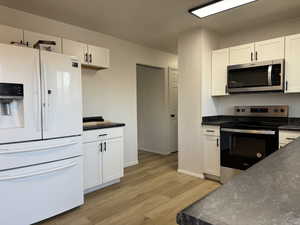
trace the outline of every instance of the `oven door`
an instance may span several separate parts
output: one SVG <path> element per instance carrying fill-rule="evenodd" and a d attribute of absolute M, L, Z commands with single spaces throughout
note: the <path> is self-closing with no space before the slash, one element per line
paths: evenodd
<path fill-rule="evenodd" d="M 284 91 L 284 60 L 279 60 L 277 61 L 272 61 L 257 63 L 242 65 L 228 66 L 228 89 L 229 93 L 257 92 L 264 91 Z"/>
<path fill-rule="evenodd" d="M 246 129 L 244 130 L 240 129 L 222 128 L 221 131 L 221 163 L 222 167 L 225 167 L 242 170 L 245 170 L 274 152 L 278 149 L 278 132 L 273 130 L 250 130 Z"/>

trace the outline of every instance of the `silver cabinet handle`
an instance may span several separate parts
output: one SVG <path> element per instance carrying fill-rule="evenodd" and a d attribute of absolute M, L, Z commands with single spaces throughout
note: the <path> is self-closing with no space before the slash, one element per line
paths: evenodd
<path fill-rule="evenodd" d="M 219 138 L 217 138 L 217 147 L 219 147 Z"/>
<path fill-rule="evenodd" d="M 107 134 L 102 134 L 98 135 L 98 137 L 103 137 L 109 135 Z"/>
<path fill-rule="evenodd" d="M 253 60 L 253 52 L 251 52 L 251 63 Z"/>
<path fill-rule="evenodd" d="M 257 62 L 258 58 L 258 52 L 256 50 L 255 55 L 255 59 Z"/>
<path fill-rule="evenodd" d="M 288 81 L 286 81 L 286 83 L 285 88 L 287 92 L 288 90 Z"/>
<path fill-rule="evenodd" d="M 107 147 L 106 149 L 107 145 L 105 141 L 104 144 L 104 150 L 106 153 Z"/>
<path fill-rule="evenodd" d="M 92 54 L 90 54 L 89 57 L 89 62 L 92 63 Z"/>

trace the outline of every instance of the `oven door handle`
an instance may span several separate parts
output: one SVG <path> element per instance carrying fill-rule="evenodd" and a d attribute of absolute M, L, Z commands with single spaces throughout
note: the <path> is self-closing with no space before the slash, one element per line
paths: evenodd
<path fill-rule="evenodd" d="M 269 130 L 254 130 L 238 129 L 222 128 L 221 127 L 221 131 L 228 132 L 237 133 L 250 134 L 254 134 L 271 135 L 275 135 L 276 133 L 275 131 Z"/>

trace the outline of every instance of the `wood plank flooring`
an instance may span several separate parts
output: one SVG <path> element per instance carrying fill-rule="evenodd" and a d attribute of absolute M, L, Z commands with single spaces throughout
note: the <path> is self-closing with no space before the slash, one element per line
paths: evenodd
<path fill-rule="evenodd" d="M 133 166 L 125 169 L 125 174 L 120 183 L 89 194 L 85 196 L 85 205 L 40 223 L 38 225 L 176 225 L 176 214 L 181 210 L 209 193 L 219 187 L 219 184 L 211 181 L 198 179 L 190 176 L 177 173 L 177 153 L 165 156 L 139 151 L 139 165 Z"/>

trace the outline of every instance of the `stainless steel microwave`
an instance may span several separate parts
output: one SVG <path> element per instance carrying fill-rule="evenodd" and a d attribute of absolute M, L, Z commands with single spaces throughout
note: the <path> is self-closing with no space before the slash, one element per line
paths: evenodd
<path fill-rule="evenodd" d="M 284 59 L 281 60 L 277 60 L 261 62 L 248 64 L 228 66 L 227 84 L 228 92 L 232 94 L 237 93 L 260 92 L 284 92 L 284 72 L 285 63 Z"/>

